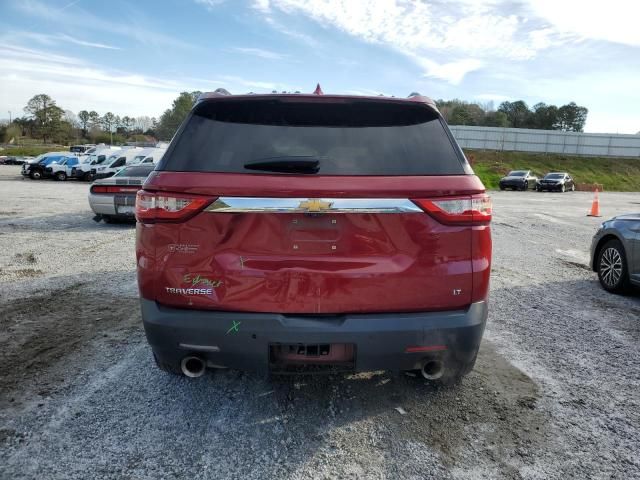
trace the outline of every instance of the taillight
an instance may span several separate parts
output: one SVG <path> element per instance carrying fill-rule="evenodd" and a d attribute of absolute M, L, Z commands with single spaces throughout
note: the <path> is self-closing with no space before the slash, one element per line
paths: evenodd
<path fill-rule="evenodd" d="M 161 192 L 155 193 L 140 190 L 137 194 L 136 199 L 135 212 L 137 220 L 143 223 L 170 222 L 179 222 L 187 220 L 199 212 L 216 199 L 215 198 L 206 196 L 198 196 L 178 194 L 173 194 Z"/>
<path fill-rule="evenodd" d="M 134 193 L 141 189 L 141 186 L 109 186 L 93 185 L 90 190 L 92 194 L 117 193 Z"/>
<path fill-rule="evenodd" d="M 460 197 L 448 197 L 440 199 L 417 199 L 411 200 L 441 223 L 449 225 L 482 225 L 487 224 L 491 221 L 492 215 L 492 202 L 490 197 L 485 194 Z"/>

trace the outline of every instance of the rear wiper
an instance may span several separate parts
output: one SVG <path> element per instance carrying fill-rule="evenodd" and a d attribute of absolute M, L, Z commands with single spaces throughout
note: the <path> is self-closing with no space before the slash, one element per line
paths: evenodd
<path fill-rule="evenodd" d="M 287 173 L 294 173 L 313 174 L 318 173 L 320 161 L 312 157 L 302 156 L 289 156 L 285 157 L 275 157 L 265 158 L 257 161 L 246 163 L 244 166 L 245 169 L 254 170 L 269 171 Z"/>

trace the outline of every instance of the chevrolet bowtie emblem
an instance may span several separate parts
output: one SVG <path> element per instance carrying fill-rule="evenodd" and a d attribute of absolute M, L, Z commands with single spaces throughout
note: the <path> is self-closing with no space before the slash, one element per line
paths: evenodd
<path fill-rule="evenodd" d="M 305 201 L 301 201 L 298 208 L 305 210 L 308 212 L 322 212 L 330 209 L 333 202 L 324 201 L 320 199 L 309 199 Z"/>

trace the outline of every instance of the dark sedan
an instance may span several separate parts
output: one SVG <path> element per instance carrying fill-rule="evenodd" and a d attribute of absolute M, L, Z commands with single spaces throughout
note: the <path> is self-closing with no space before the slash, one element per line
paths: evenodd
<path fill-rule="evenodd" d="M 508 188 L 515 190 L 527 190 L 532 187 L 536 186 L 538 180 L 536 176 L 534 176 L 530 170 L 518 170 L 510 172 L 500 180 L 499 185 L 500 190 L 504 190 Z"/>
<path fill-rule="evenodd" d="M 593 238 L 591 248 L 591 267 L 598 275 L 601 285 L 605 290 L 616 293 L 621 293 L 629 289 L 631 285 L 640 286 L 640 214 L 629 214 L 618 216 L 603 222 Z"/>
<path fill-rule="evenodd" d="M 562 192 L 575 190 L 575 184 L 573 179 L 567 172 L 552 172 L 545 175 L 542 180 L 539 181 L 536 187 L 536 190 L 541 191 L 555 191 Z"/>

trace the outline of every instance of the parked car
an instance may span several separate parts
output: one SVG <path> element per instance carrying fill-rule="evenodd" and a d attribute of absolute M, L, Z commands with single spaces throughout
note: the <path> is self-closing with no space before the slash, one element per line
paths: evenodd
<path fill-rule="evenodd" d="M 101 165 L 97 165 L 91 169 L 92 175 L 93 173 L 96 179 L 107 178 L 112 176 L 132 161 L 143 149 L 137 147 L 133 147 L 116 152 L 109 156 Z"/>
<path fill-rule="evenodd" d="M 79 163 L 72 170 L 72 177 L 86 181 L 92 181 L 95 177 L 95 171 L 96 166 L 101 164 L 106 161 L 108 157 L 118 151 L 122 150 L 121 147 L 104 147 L 100 146 L 100 148 L 96 147 L 94 151 L 87 156 L 81 157 Z"/>
<path fill-rule="evenodd" d="M 97 180 L 92 184 L 88 198 L 91 209 L 95 213 L 94 220 L 98 222 L 102 220 L 109 222 L 116 220 L 134 220 L 136 192 L 141 189 L 142 183 L 153 170 L 155 166 L 151 164 L 145 165 L 127 166 L 111 177 Z"/>
<path fill-rule="evenodd" d="M 159 369 L 196 378 L 210 366 L 270 372 L 413 370 L 430 380 L 450 383 L 472 370 L 486 321 L 491 257 L 491 202 L 433 102 L 425 97 L 399 98 L 315 95 L 230 95 L 206 94 L 200 98 L 137 197 L 137 266 L 144 327 Z"/>
<path fill-rule="evenodd" d="M 615 293 L 622 293 L 628 290 L 631 285 L 640 286 L 640 214 L 619 215 L 602 223 L 592 240 L 591 249 L 591 267 L 593 271 L 597 272 L 600 283 L 605 290 Z"/>
<path fill-rule="evenodd" d="M 69 150 L 74 153 L 81 154 L 85 153 L 90 149 L 96 146 L 94 145 L 96 144 L 84 144 L 82 145 L 75 145 L 71 146 Z"/>
<path fill-rule="evenodd" d="M 575 183 L 571 176 L 565 172 L 552 172 L 547 174 L 537 183 L 536 190 L 539 191 L 555 191 L 564 192 L 568 190 L 573 192 L 575 189 Z"/>
<path fill-rule="evenodd" d="M 14 156 L 0 156 L 0 164 L 11 165 L 15 165 L 19 164 L 18 158 Z"/>
<path fill-rule="evenodd" d="M 112 146 L 110 146 L 103 143 L 101 143 L 96 145 L 90 146 L 84 151 L 82 155 L 90 155 L 98 151 L 111 148 L 114 149 L 118 149 L 122 147 Z"/>
<path fill-rule="evenodd" d="M 137 154 L 133 160 L 128 165 L 133 165 L 149 163 L 158 163 L 166 151 L 166 149 L 162 148 L 154 148 L 149 148 L 143 149 L 143 151 Z"/>
<path fill-rule="evenodd" d="M 535 188 L 538 181 L 538 178 L 529 170 L 517 170 L 510 172 L 500 180 L 499 185 L 500 190 L 504 190 L 507 188 L 514 190 L 527 190 L 530 188 Z"/>
<path fill-rule="evenodd" d="M 6 165 L 22 165 L 25 163 L 34 159 L 34 157 L 8 157 L 5 162 Z"/>
<path fill-rule="evenodd" d="M 71 178 L 73 168 L 78 165 L 79 161 L 78 157 L 74 156 L 67 156 L 58 161 L 54 161 L 45 168 L 45 177 L 52 177 L 56 180 L 62 181 L 66 181 L 70 176 Z"/>
<path fill-rule="evenodd" d="M 52 163 L 61 161 L 66 158 L 72 156 L 69 152 L 50 152 L 39 156 L 28 163 L 23 164 L 21 172 L 22 176 L 28 176 L 34 180 L 38 180 L 49 175 L 45 168 Z"/>

